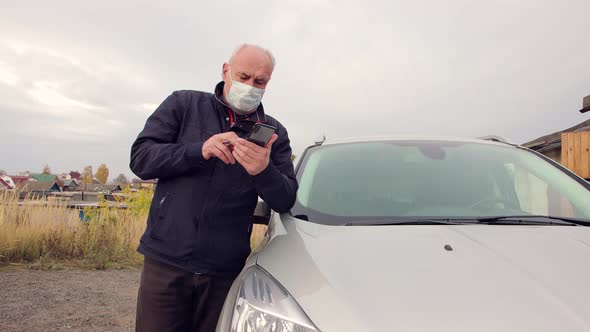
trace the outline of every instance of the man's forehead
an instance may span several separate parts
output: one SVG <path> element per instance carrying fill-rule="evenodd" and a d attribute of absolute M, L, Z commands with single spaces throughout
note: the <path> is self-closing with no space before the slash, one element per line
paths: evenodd
<path fill-rule="evenodd" d="M 250 73 L 248 74 L 263 73 L 271 76 L 273 69 L 272 62 L 268 54 L 264 52 L 264 51 L 254 47 L 248 47 L 243 49 L 236 53 L 232 59 L 232 65 L 239 71 Z"/>

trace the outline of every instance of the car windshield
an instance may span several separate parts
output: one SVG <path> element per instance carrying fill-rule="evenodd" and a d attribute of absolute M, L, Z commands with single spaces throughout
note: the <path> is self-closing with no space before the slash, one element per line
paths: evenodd
<path fill-rule="evenodd" d="M 436 141 L 380 141 L 319 146 L 308 149 L 298 169 L 299 188 L 296 202 L 291 214 L 313 222 L 336 225 L 357 222 L 394 219 L 441 218 L 477 218 L 497 216 L 517 216 L 530 215 L 575 218 L 590 220 L 590 192 L 583 180 L 574 178 L 556 166 L 532 152 L 509 145 Z"/>

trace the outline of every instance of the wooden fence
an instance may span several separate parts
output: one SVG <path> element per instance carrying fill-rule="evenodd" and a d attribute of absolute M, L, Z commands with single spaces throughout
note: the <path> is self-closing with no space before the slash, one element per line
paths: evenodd
<path fill-rule="evenodd" d="M 581 177 L 586 179 L 590 179 L 590 132 L 568 132 L 562 134 L 562 163 L 563 165 L 577 174 Z"/>

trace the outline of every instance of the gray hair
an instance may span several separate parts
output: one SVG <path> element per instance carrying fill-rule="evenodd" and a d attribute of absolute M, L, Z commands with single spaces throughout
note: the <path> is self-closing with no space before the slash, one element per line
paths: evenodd
<path fill-rule="evenodd" d="M 229 64 L 232 64 L 236 55 L 241 51 L 246 48 L 247 48 L 251 47 L 256 48 L 262 51 L 268 56 L 271 61 L 272 67 L 274 69 L 276 63 L 275 58 L 271 51 L 267 49 L 257 45 L 253 44 L 244 43 L 236 47 L 231 56 L 229 60 Z"/>

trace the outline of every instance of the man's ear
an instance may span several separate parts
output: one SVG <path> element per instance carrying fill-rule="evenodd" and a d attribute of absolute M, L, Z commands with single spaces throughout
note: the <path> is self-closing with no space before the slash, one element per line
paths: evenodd
<path fill-rule="evenodd" d="M 228 63 L 224 63 L 222 66 L 222 80 L 224 80 L 224 81 L 228 78 L 227 75 L 229 75 L 229 67 Z"/>

